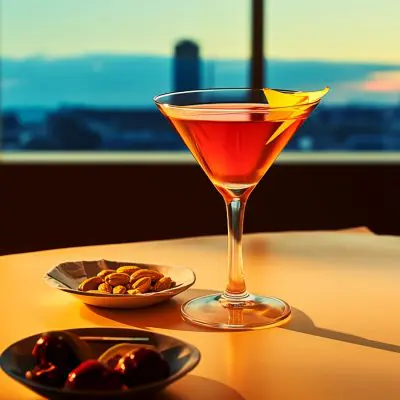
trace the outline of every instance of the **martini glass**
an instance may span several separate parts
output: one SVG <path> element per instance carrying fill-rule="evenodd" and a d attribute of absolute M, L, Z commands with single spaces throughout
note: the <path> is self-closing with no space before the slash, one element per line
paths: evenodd
<path fill-rule="evenodd" d="M 247 291 L 245 282 L 242 255 L 242 240 L 245 206 L 251 193 L 293 135 L 309 116 L 329 89 L 313 92 L 306 92 L 264 89 L 213 89 L 163 94 L 154 98 L 156 105 L 173 126 L 213 184 L 223 197 L 226 204 L 228 227 L 228 279 L 224 293 L 195 298 L 182 305 L 181 313 L 184 319 L 196 324 L 220 329 L 243 330 L 278 326 L 289 320 L 291 312 L 290 306 L 284 301 L 277 298 L 251 294 Z"/>

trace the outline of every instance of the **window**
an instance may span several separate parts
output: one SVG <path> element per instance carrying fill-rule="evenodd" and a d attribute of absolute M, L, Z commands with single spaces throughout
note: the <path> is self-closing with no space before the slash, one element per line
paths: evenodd
<path fill-rule="evenodd" d="M 396 0 L 369 1 L 357 0 L 346 0 L 324 1 L 305 0 L 299 1 L 269 1 L 265 13 L 266 26 L 264 51 L 268 56 L 266 70 L 267 85 L 283 88 L 317 89 L 329 85 L 332 89 L 308 121 L 289 143 L 286 150 L 303 152 L 318 151 L 362 152 L 379 151 L 391 152 L 400 150 L 400 54 L 397 50 L 400 36 L 400 26 L 398 19 L 400 12 L 400 3 Z"/>
<path fill-rule="evenodd" d="M 3 0 L 2 5 L 2 46 L 3 52 L 1 86 L 3 122 L 3 152 L 64 151 L 187 151 L 179 138 L 153 104 L 152 97 L 167 91 L 196 88 L 234 86 L 248 86 L 250 48 L 250 3 L 242 0 L 171 0 L 167 1 L 151 0 L 36 0 L 33 8 L 30 0 Z"/>
<path fill-rule="evenodd" d="M 250 85 L 251 25 L 251 1 L 243 0 L 146 0 L 35 0 L 35 7 L 31 7 L 31 0 L 2 0 L 2 32 L 1 86 L 2 136 L 2 150 L 4 154 L 21 153 L 25 156 L 44 152 L 50 155 L 61 150 L 73 156 L 83 151 L 96 154 L 134 152 L 141 154 L 188 154 L 186 149 L 177 135 L 153 105 L 152 96 L 163 92 L 200 87 L 242 87 Z M 318 89 L 328 84 L 333 89 L 309 120 L 288 144 L 285 153 L 315 155 L 321 152 L 347 152 L 352 159 L 356 153 L 396 152 L 400 150 L 400 56 L 398 50 L 400 3 L 396 0 L 383 0 L 375 2 L 337 0 L 333 2 L 306 0 L 269 1 L 264 0 L 264 25 L 265 85 L 279 88 Z"/>

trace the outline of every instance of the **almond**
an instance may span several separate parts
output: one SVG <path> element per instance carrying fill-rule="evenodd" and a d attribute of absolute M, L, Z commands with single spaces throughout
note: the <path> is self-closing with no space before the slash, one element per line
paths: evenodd
<path fill-rule="evenodd" d="M 118 273 L 124 273 L 130 275 L 131 275 L 139 270 L 140 270 L 140 268 L 136 266 L 121 266 L 115 271 Z"/>
<path fill-rule="evenodd" d="M 89 278 L 80 283 L 79 287 L 78 285 L 78 290 L 82 291 L 95 290 L 98 288 L 99 284 L 100 284 L 103 282 L 103 278 L 98 276 L 94 276 L 94 277 Z"/>
<path fill-rule="evenodd" d="M 164 276 L 163 274 L 157 271 L 146 269 L 141 269 L 131 275 L 130 279 L 130 283 L 134 283 L 138 280 L 144 277 L 148 277 L 153 281 L 157 281 Z"/>
<path fill-rule="evenodd" d="M 119 285 L 114 287 L 112 293 L 115 294 L 125 294 L 127 291 L 128 290 L 124 287 L 126 286 Z"/>
<path fill-rule="evenodd" d="M 105 269 L 98 272 L 97 276 L 102 277 L 104 280 L 105 276 L 106 276 L 112 273 L 115 273 L 115 270 L 109 269 Z"/>
<path fill-rule="evenodd" d="M 149 277 L 144 277 L 135 281 L 132 285 L 132 290 L 137 289 L 135 290 L 139 290 L 142 293 L 144 293 L 149 290 L 149 289 L 151 285 L 151 278 Z"/>
<path fill-rule="evenodd" d="M 98 291 L 99 291 L 107 293 L 113 293 L 113 288 L 110 284 L 103 282 L 105 283 L 101 283 L 98 287 Z"/>
<path fill-rule="evenodd" d="M 128 274 L 122 273 L 114 273 L 107 275 L 105 278 L 105 282 L 109 284 L 114 287 L 116 286 L 128 284 L 130 280 L 130 276 Z"/>
<path fill-rule="evenodd" d="M 170 277 L 164 277 L 162 278 L 156 282 L 153 288 L 154 292 L 158 292 L 169 289 L 171 286 L 172 281 Z"/>

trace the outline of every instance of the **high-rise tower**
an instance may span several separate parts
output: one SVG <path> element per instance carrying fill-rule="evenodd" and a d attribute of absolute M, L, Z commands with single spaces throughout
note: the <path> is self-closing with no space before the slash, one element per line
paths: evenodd
<path fill-rule="evenodd" d="M 175 46 L 174 65 L 174 91 L 183 91 L 200 89 L 200 54 L 199 47 L 195 42 L 187 40 L 182 40 Z"/>

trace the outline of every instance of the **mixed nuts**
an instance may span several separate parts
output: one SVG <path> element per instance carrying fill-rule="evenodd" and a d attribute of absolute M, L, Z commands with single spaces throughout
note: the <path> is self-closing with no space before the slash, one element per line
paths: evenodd
<path fill-rule="evenodd" d="M 131 295 L 155 292 L 159 292 L 172 288 L 177 284 L 169 277 L 164 275 L 158 271 L 142 268 L 135 266 L 122 266 L 115 270 L 109 269 L 102 270 L 96 275 L 85 280 L 79 285 L 78 290 L 92 293 L 105 294 L 103 293 L 114 294 L 127 294 Z"/>

